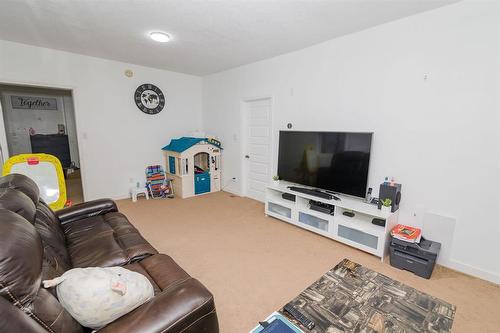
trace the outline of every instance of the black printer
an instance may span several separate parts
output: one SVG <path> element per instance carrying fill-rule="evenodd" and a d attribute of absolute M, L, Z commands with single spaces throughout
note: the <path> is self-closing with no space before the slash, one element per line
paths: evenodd
<path fill-rule="evenodd" d="M 411 243 L 397 239 L 391 236 L 391 240 L 389 248 L 390 250 L 390 264 L 395 267 L 410 271 L 417 275 L 428 279 L 430 278 L 438 256 L 441 247 L 440 243 L 428 240 L 422 237 L 420 243 Z"/>

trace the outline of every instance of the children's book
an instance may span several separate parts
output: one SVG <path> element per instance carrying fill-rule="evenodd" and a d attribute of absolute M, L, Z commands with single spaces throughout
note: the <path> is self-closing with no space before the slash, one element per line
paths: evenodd
<path fill-rule="evenodd" d="M 398 224 L 392 229 L 391 234 L 394 238 L 404 241 L 414 243 L 419 243 L 421 238 L 421 230 L 422 229 L 413 227 L 400 224 Z"/>

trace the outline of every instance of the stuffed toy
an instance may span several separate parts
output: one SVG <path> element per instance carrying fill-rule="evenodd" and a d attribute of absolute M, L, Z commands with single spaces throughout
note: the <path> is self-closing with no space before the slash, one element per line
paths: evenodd
<path fill-rule="evenodd" d="M 77 268 L 69 270 L 59 277 L 51 280 L 44 280 L 43 284 L 45 288 L 57 287 L 57 296 L 62 306 L 83 326 L 95 329 L 102 327 L 131 311 L 154 297 L 154 291 L 150 281 L 143 275 L 126 269 L 122 267 L 111 267 L 105 268 L 92 267 L 88 268 Z"/>

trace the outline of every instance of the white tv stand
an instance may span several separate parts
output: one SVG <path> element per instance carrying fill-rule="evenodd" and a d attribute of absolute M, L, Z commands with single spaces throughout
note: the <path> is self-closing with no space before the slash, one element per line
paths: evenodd
<path fill-rule="evenodd" d="M 326 199 L 290 190 L 288 186 L 308 187 L 287 182 L 281 181 L 269 185 L 266 190 L 265 214 L 319 234 L 362 250 L 380 257 L 383 261 L 388 249 L 389 235 L 391 229 L 397 224 L 398 212 L 390 213 L 381 211 L 375 205 L 366 203 L 362 200 L 343 195 L 335 195 L 341 200 Z M 334 215 L 320 212 L 310 209 L 309 200 L 327 203 L 335 206 Z M 386 221 L 385 227 L 372 224 L 373 218 L 380 218 Z M 283 193 L 295 194 L 295 202 L 281 198 Z M 342 214 L 347 211 L 352 212 L 356 215 L 351 218 Z"/>

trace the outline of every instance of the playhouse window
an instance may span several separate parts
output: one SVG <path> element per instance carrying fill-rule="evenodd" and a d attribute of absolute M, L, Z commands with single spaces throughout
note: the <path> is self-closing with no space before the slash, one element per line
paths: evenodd
<path fill-rule="evenodd" d="M 215 171 L 217 171 L 219 167 L 218 164 L 218 160 L 217 156 L 212 156 L 211 159 L 211 164 L 213 167 Z"/>
<path fill-rule="evenodd" d="M 181 164 L 182 175 L 187 175 L 188 173 L 188 159 L 186 158 L 184 159 L 182 159 L 182 166 Z"/>
<path fill-rule="evenodd" d="M 205 172 L 209 171 L 209 162 L 210 162 L 209 158 L 209 154 L 204 152 L 202 152 L 195 155 L 194 154 L 194 158 L 195 172 L 202 173 L 200 172 Z"/>
<path fill-rule="evenodd" d="M 175 174 L 176 173 L 175 162 L 175 157 L 173 156 L 169 156 L 169 171 L 171 174 Z"/>

